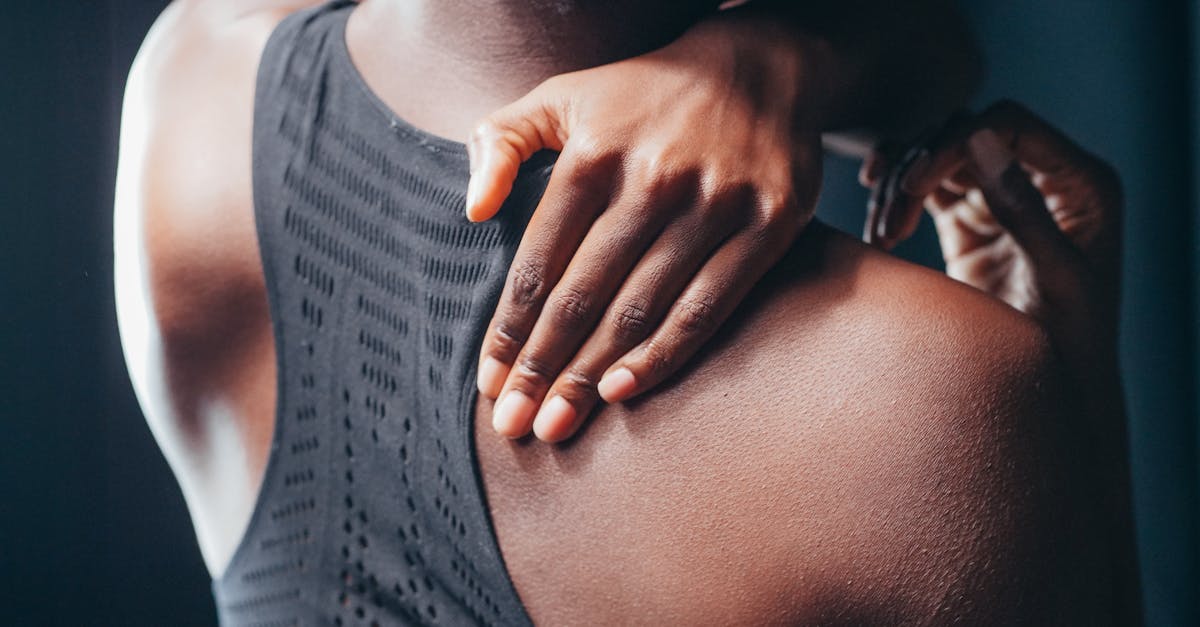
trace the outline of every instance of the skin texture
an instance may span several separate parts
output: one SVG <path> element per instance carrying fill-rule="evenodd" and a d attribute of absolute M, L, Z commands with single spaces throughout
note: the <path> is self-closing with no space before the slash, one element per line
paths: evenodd
<path fill-rule="evenodd" d="M 1059 471 L 1040 449 L 1050 436 L 1040 428 L 1063 417 L 1045 393 L 1054 389 L 1047 340 L 1027 319 L 970 289 L 877 253 L 819 227 L 811 229 L 736 315 L 734 323 L 679 380 L 639 403 L 606 407 L 576 442 L 556 448 L 498 442 L 477 424 L 477 442 L 494 518 L 507 564 L 534 619 L 545 624 L 581 624 L 581 616 L 605 624 L 941 624 L 961 619 L 970 625 L 1049 622 L 1058 602 L 1087 598 L 1054 575 L 1077 551 L 1045 511 L 1070 512 L 1054 479 Z"/>
<path fill-rule="evenodd" d="M 1065 614 L 1087 624 L 1101 619 L 1083 614 L 1108 577 L 1104 564 L 1088 562 L 1086 545 L 1096 542 L 1058 452 L 1064 443 L 1052 427 L 1071 411 L 1053 395 L 1057 378 L 1049 341 L 1030 319 L 966 286 L 895 260 L 818 226 L 804 235 L 697 361 L 655 394 L 601 411 L 585 436 L 561 448 L 496 438 L 488 399 L 476 409 L 477 448 L 501 549 L 523 600 L 538 623 L 752 623 L 902 624 L 1054 622 Z M 148 419 L 184 490 L 210 571 L 219 576 L 249 517 L 267 457 L 274 407 L 274 353 L 254 232 L 250 180 L 250 129 L 255 67 L 267 34 L 295 4 L 176 3 L 159 21 L 132 73 L 125 106 L 116 218 L 118 312 L 130 371 Z M 438 57 L 413 56 L 416 75 L 392 72 L 351 18 L 351 53 L 376 91 L 405 118 L 435 130 L 482 116 L 517 86 L 501 85 L 496 95 L 440 65 Z M 442 115 L 404 98 L 424 76 L 454 76 L 464 84 L 431 86 L 431 92 L 466 90 L 463 107 L 441 106 Z"/>
<path fill-rule="evenodd" d="M 1120 264 L 1120 228 L 1123 200 L 1119 178 L 1111 166 L 1089 153 L 1017 102 L 999 101 L 976 116 L 961 116 L 915 149 L 916 161 L 887 170 L 888 157 L 881 152 L 864 164 L 861 179 L 878 190 L 890 189 L 868 218 L 867 240 L 886 247 L 911 235 L 922 207 L 932 216 L 939 235 L 948 275 L 995 297 L 1036 319 L 1047 331 L 1073 388 L 1080 391 L 1083 422 L 1067 426 L 1089 444 L 1079 458 L 1079 469 L 1098 490 L 1099 513 L 1108 521 L 1113 567 L 1120 580 L 1115 602 L 1122 624 L 1140 624 L 1140 594 L 1134 541 L 1126 424 L 1116 350 Z"/>
<path fill-rule="evenodd" d="M 698 28 L 666 47 L 648 54 L 592 70 L 557 76 L 478 126 L 472 138 L 473 153 L 484 153 L 471 187 L 478 190 L 493 174 L 505 146 L 521 145 L 503 165 L 514 173 L 529 147 L 540 148 L 545 142 L 525 140 L 522 129 L 551 127 L 537 134 L 563 153 L 510 272 L 510 278 L 482 346 L 479 385 L 481 394 L 500 401 L 493 426 L 502 434 L 517 438 L 532 430 L 539 439 L 556 442 L 572 435 L 603 395 L 608 402 L 623 401 L 664 381 L 706 341 L 757 280 L 779 259 L 812 215 L 821 175 L 820 122 L 807 119 L 820 100 L 797 60 L 818 61 L 820 55 L 804 55 L 795 39 L 761 29 L 754 50 L 776 50 L 777 57 L 752 59 L 732 17 L 722 17 L 724 29 Z M 604 375 L 623 370 L 624 386 Z"/>
<path fill-rule="evenodd" d="M 759 278 L 784 254 L 813 213 L 820 174 L 822 133 L 855 127 L 884 128 L 891 117 L 906 112 L 909 124 L 936 118 L 944 108 L 962 101 L 971 82 L 972 50 L 954 9 L 941 2 L 909 2 L 898 8 L 880 2 L 807 3 L 762 0 L 711 16 L 659 50 L 597 68 L 557 75 L 475 125 L 468 144 L 473 171 L 465 205 L 470 220 L 486 220 L 500 210 L 521 162 L 543 148 L 561 152 L 548 188 L 510 270 L 509 282 L 481 345 L 478 386 L 482 395 L 497 401 L 493 427 L 504 436 L 519 437 L 531 431 L 540 439 L 555 443 L 573 435 L 599 401 L 619 402 L 650 390 L 676 372 L 706 342 Z M 612 3 L 588 6 L 586 37 L 613 31 L 604 20 L 634 14 L 634 7 Z M 395 3 L 367 2 L 368 24 L 386 24 L 399 10 Z M 447 23 L 470 22 L 466 5 L 448 2 L 438 11 L 459 15 Z M 665 16 L 687 16 L 674 4 Z"/>

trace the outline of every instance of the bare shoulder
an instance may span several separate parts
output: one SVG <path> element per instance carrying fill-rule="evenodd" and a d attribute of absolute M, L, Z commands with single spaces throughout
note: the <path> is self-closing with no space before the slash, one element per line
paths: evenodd
<path fill-rule="evenodd" d="M 187 408 L 166 412 L 166 407 L 193 404 L 202 389 L 182 390 L 177 382 L 202 387 L 221 385 L 214 377 L 238 357 L 226 349 L 232 345 L 256 345 L 246 335 L 260 332 L 267 311 L 253 215 L 251 159 L 254 92 L 258 61 L 271 29 L 287 13 L 281 3 L 181 0 L 170 4 L 151 28 L 130 70 L 123 103 L 114 217 L 114 253 L 118 318 L 130 373 L 152 426 L 159 425 L 160 443 L 176 426 L 179 435 L 197 441 L 194 421 Z"/>
<path fill-rule="evenodd" d="M 285 4 L 181 1 L 171 4 L 152 27 L 130 71 L 123 108 L 116 209 L 118 255 L 144 250 L 147 278 L 158 303 L 210 295 L 213 291 L 195 289 L 204 276 L 220 278 L 224 284 L 240 285 L 252 279 L 259 269 L 253 219 L 251 172 L 251 141 L 255 81 L 260 53 L 275 24 L 287 14 Z M 195 307 L 177 306 L 156 311 L 167 325 L 187 325 L 194 321 L 178 318 Z"/>
<path fill-rule="evenodd" d="M 843 236 L 828 234 L 803 253 L 770 301 L 768 322 L 755 331 L 770 337 L 769 359 L 792 364 L 791 372 L 819 372 L 814 382 L 800 382 L 804 394 L 777 398 L 777 406 L 790 407 L 791 421 L 810 422 L 816 410 L 826 416 L 820 429 L 807 426 L 781 438 L 780 458 L 800 449 L 839 471 L 811 486 L 854 501 L 855 507 L 838 506 L 837 553 L 827 555 L 828 565 L 854 582 L 829 599 L 827 611 L 846 612 L 874 608 L 881 614 L 863 616 L 869 622 L 1005 624 L 1093 622 L 1101 617 L 1062 613 L 1088 610 L 1085 600 L 1104 584 L 1077 574 L 1067 585 L 1065 573 L 1079 570 L 1083 553 L 1074 542 L 1086 532 L 1083 525 L 1067 530 L 1072 495 L 1059 460 L 1064 454 L 1057 432 L 1070 417 L 1054 349 L 1044 329 L 1007 305 L 941 274 L 879 253 Z M 824 264 L 820 280 L 807 278 Z M 775 423 L 778 433 L 789 433 L 785 423 Z M 816 404 L 802 396 L 828 399 Z M 839 416 L 830 407 L 850 410 Z M 847 543 L 847 533 L 862 535 Z"/>
<path fill-rule="evenodd" d="M 976 402 L 947 407 L 958 414 L 991 402 L 997 407 L 1006 402 L 1025 404 L 1033 398 L 1017 399 L 1015 392 L 1036 392 L 1057 367 L 1049 336 L 1036 322 L 1002 302 L 940 273 L 885 254 L 819 224 L 757 288 L 757 300 L 750 302 L 730 334 L 756 347 L 755 358 L 773 362 L 809 363 L 818 355 L 820 359 L 861 373 L 874 382 L 855 398 L 865 405 L 877 405 L 894 397 L 923 401 L 913 406 L 925 409 L 940 402 L 972 399 Z M 886 410 L 888 414 L 905 408 L 901 406 Z"/>
<path fill-rule="evenodd" d="M 177 0 L 164 11 L 148 35 L 129 73 L 123 106 L 114 219 L 114 270 L 118 319 L 128 370 L 146 418 L 176 475 L 191 509 L 203 552 L 213 573 L 221 571 L 252 508 L 273 425 L 274 354 L 253 214 L 251 162 L 254 93 L 259 56 L 273 28 L 290 11 L 312 2 L 236 2 L 232 0 Z"/>
<path fill-rule="evenodd" d="M 1070 417 L 1052 343 L 1041 326 L 1002 302 L 938 273 L 881 253 L 843 235 L 818 227 L 768 279 L 718 359 L 698 366 L 710 378 L 732 358 L 740 359 L 739 384 L 756 392 L 742 404 L 769 432 L 760 433 L 758 458 L 782 472 L 795 467 L 797 454 L 808 458 L 792 498 L 814 504 L 827 516 L 816 535 L 824 544 L 806 551 L 809 560 L 816 556 L 836 581 L 850 582 L 820 599 L 822 617 L 859 614 L 859 623 L 995 624 L 1089 622 L 1099 617 L 1060 616 L 1090 606 L 1079 602 L 1104 584 L 1078 575 L 1067 586 L 1062 575 L 1083 565 L 1076 541 L 1085 528 L 1067 529 L 1072 495 L 1058 458 L 1064 457 L 1057 431 Z"/>
<path fill-rule="evenodd" d="M 499 444 L 480 431 L 478 448 L 499 537 L 515 582 L 537 620 L 567 618 L 528 599 L 584 598 L 597 581 L 611 581 L 632 606 L 668 622 L 848 624 L 999 623 L 1053 609 L 1048 560 L 1058 527 L 1040 513 L 1055 495 L 1041 425 L 1058 419 L 1053 352 L 1042 330 L 1014 310 L 950 279 L 874 251 L 817 226 L 766 280 L 707 351 L 670 385 L 641 401 L 604 409 L 576 442 L 553 451 L 536 444 Z M 645 590 L 627 582 L 632 573 L 646 576 Z M 549 537 L 571 539 L 547 545 L 535 539 Z M 610 604 L 577 611 L 612 612 Z"/>

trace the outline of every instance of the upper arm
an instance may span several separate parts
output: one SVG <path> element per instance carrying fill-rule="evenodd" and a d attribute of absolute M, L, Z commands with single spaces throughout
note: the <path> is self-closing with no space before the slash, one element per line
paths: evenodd
<path fill-rule="evenodd" d="M 921 510 L 897 538 L 898 546 L 910 552 L 896 560 L 908 574 L 905 593 L 913 621 L 931 624 L 1103 624 L 1099 595 L 1108 585 L 1108 574 L 1095 544 L 1102 536 L 1081 494 L 1088 490 L 1073 471 L 1071 457 L 1083 442 L 1067 443 L 1062 436 L 1074 422 L 1073 408 L 1066 402 L 1058 361 L 1047 335 L 1029 321 L 1006 312 L 992 317 L 977 310 L 959 313 L 971 326 L 954 321 L 949 325 L 975 335 L 954 341 L 960 354 L 971 363 L 942 376 L 948 411 L 937 419 L 939 426 L 927 434 L 928 447 L 905 477 L 911 506 Z M 980 321 L 994 326 L 980 330 Z"/>

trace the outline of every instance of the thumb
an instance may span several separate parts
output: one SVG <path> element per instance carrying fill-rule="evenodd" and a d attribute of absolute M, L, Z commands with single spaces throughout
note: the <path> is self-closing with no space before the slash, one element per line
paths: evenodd
<path fill-rule="evenodd" d="M 471 173 L 466 196 L 466 215 L 469 220 L 476 222 L 488 220 L 496 214 L 510 193 L 521 164 L 539 150 L 546 149 L 561 151 L 567 137 L 563 113 L 565 98 L 544 83 L 520 99 L 494 112 L 476 124 L 467 145 Z"/>

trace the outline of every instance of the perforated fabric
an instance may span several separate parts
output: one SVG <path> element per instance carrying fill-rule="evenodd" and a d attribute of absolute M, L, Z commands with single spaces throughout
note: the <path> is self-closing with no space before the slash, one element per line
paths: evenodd
<path fill-rule="evenodd" d="M 468 171 L 464 146 L 415 130 L 397 118 L 370 92 L 350 61 L 343 33 L 353 3 L 341 1 L 291 16 L 272 34 L 261 63 L 256 101 L 254 144 L 255 212 L 278 355 L 278 402 L 272 451 L 255 514 L 228 570 L 214 585 L 222 624 L 233 626 L 444 624 L 523 625 L 530 623 L 503 566 L 484 500 L 472 442 L 474 380 L 478 346 L 528 216 L 543 191 L 553 156 L 541 154 L 524 167 L 511 200 L 496 221 L 471 225 L 462 214 Z"/>

